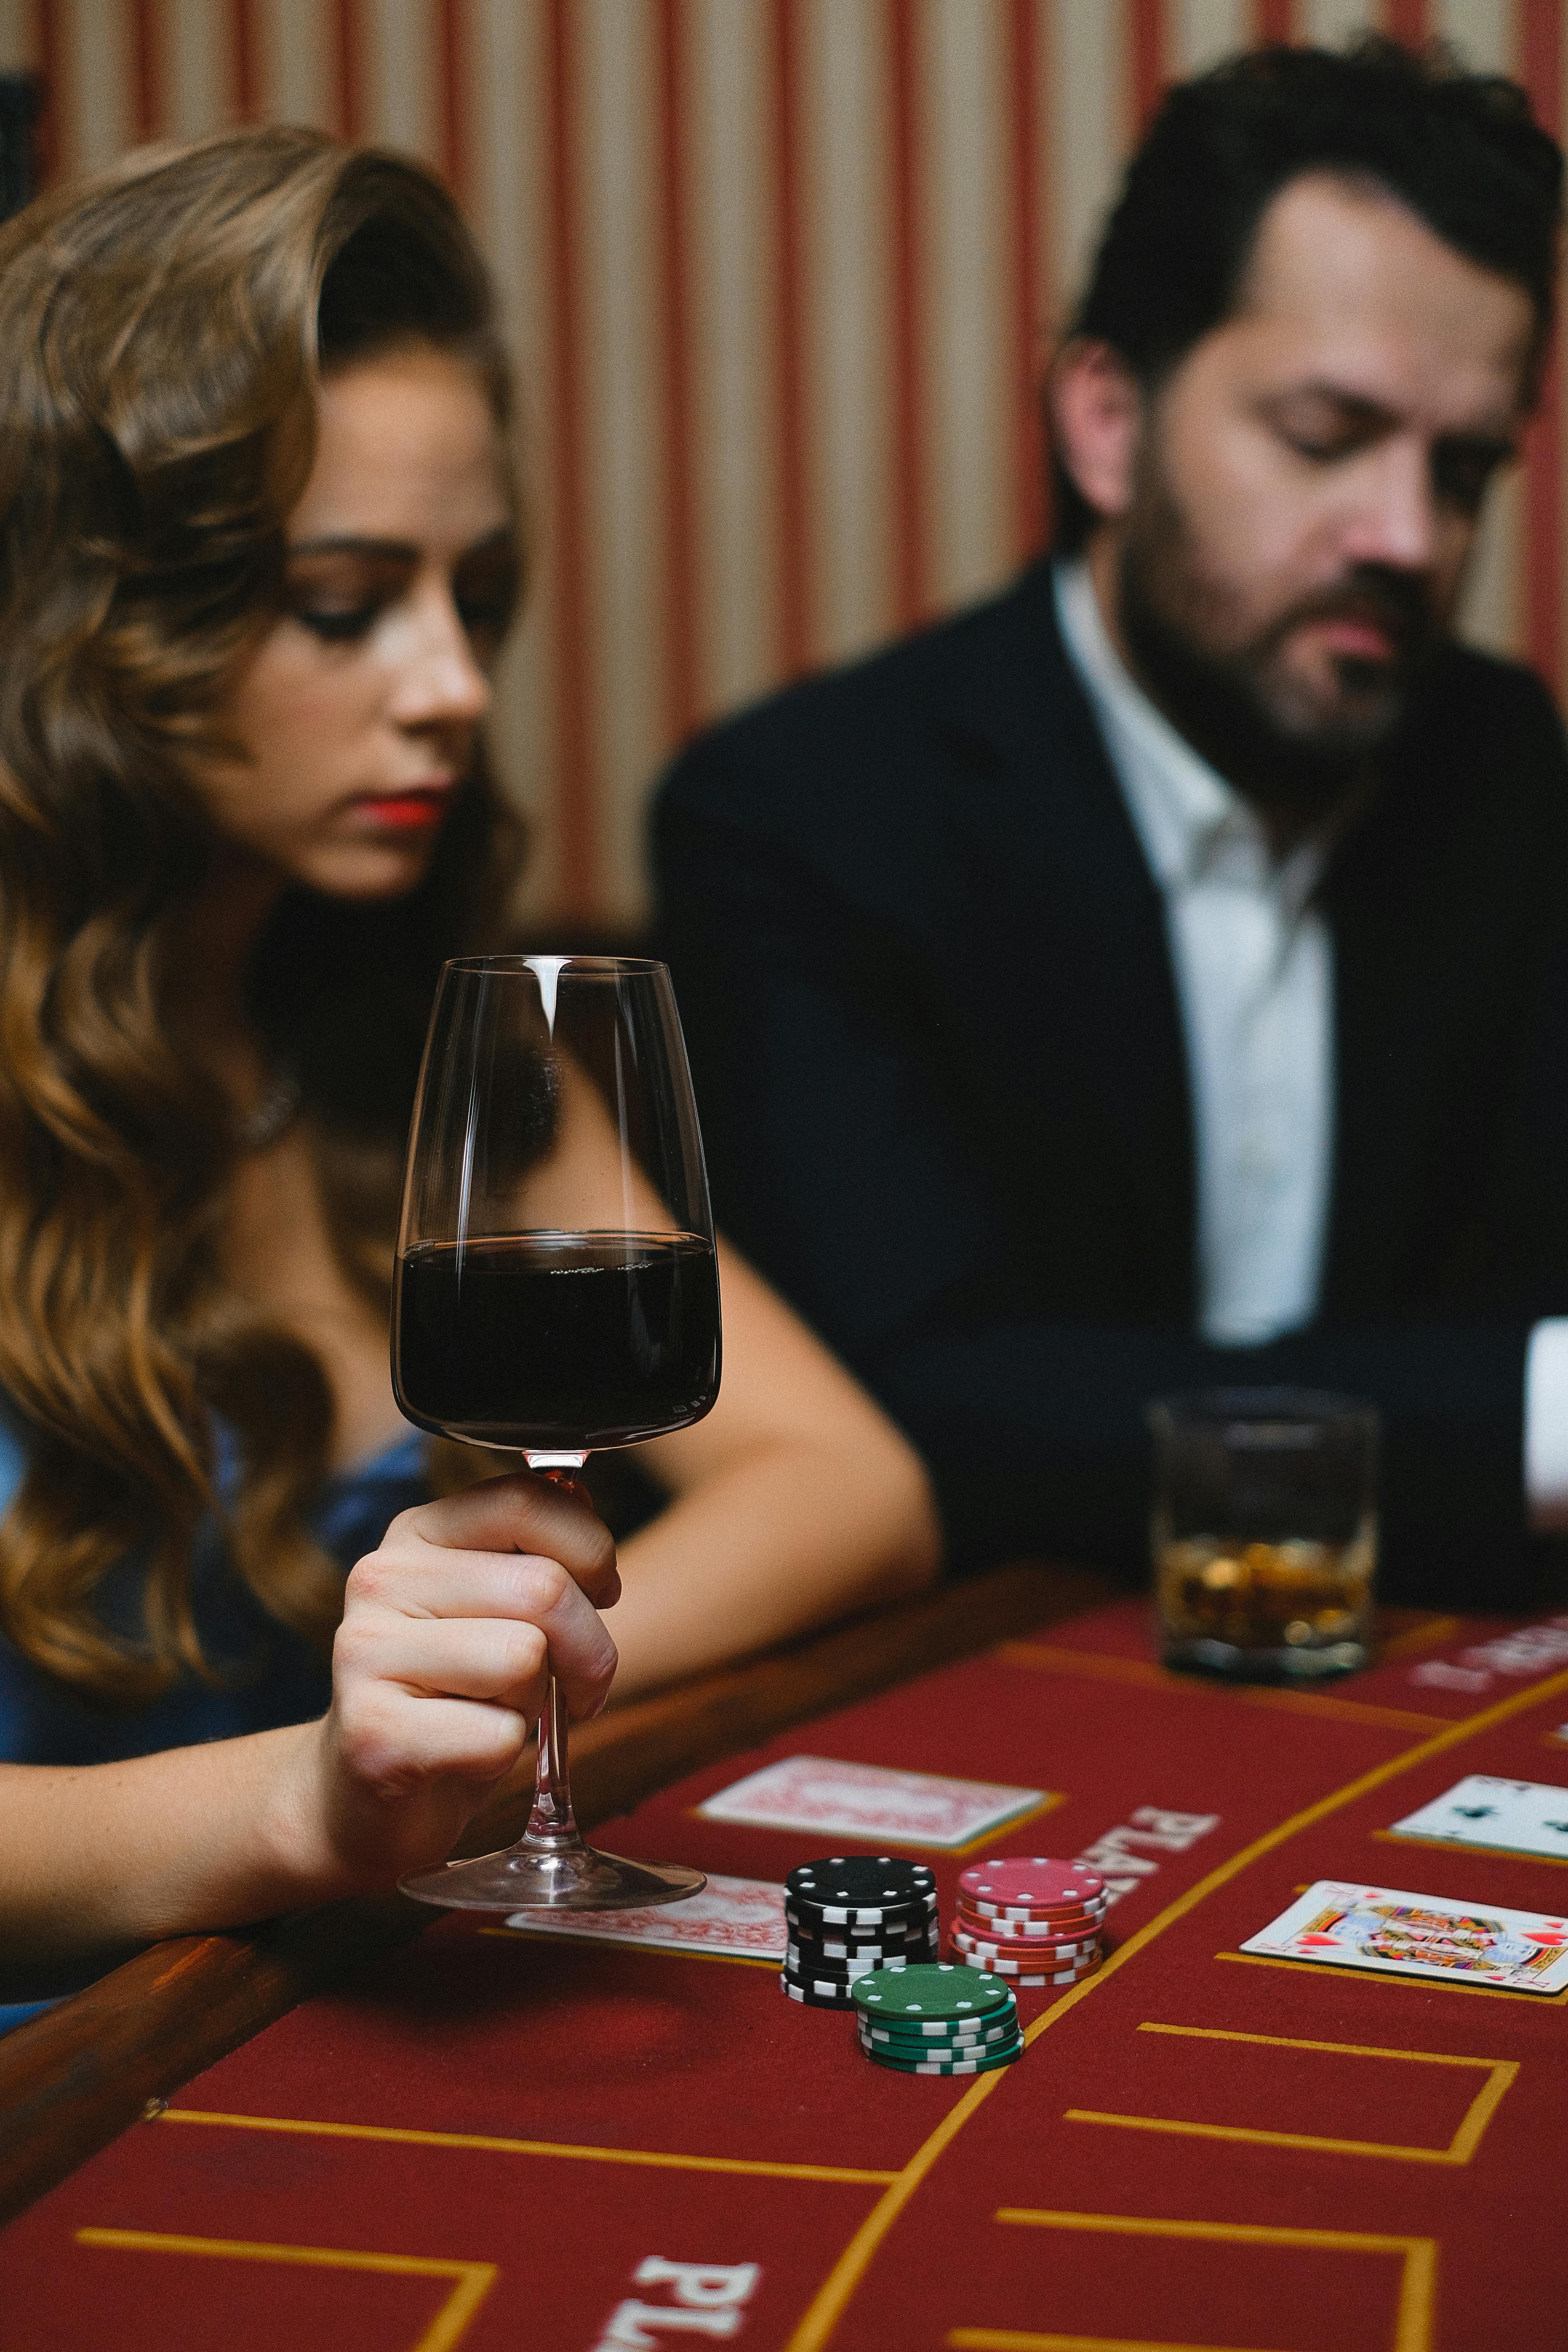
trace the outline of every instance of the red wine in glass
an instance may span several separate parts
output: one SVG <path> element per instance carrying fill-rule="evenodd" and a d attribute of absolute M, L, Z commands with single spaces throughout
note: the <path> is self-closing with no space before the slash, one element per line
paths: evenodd
<path fill-rule="evenodd" d="M 664 966 L 641 960 L 545 956 L 459 960 L 445 968 L 432 1018 L 412 1128 L 394 1297 L 393 1372 L 400 1409 L 419 1425 L 468 1444 L 519 1453 L 531 1467 L 572 1486 L 588 1451 L 641 1442 L 699 1420 L 717 1396 L 721 1355 L 718 1276 L 700 1141 L 674 999 Z M 552 1675 L 539 1730 L 534 1809 L 523 1838 L 508 1851 L 405 1877 L 405 1892 L 454 1908 L 616 1910 L 683 1899 L 706 1883 L 695 1869 L 630 1862 L 587 1847 L 571 1812 L 564 1709 Z"/>

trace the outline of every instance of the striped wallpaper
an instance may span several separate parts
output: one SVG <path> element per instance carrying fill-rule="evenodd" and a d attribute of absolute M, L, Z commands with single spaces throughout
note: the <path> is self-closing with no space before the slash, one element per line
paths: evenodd
<path fill-rule="evenodd" d="M 1371 22 L 1405 37 L 1451 37 L 1475 64 L 1521 75 L 1554 129 L 1563 121 L 1564 0 L 0 0 L 0 61 L 47 78 L 47 168 L 68 174 L 148 137 L 193 135 L 237 119 L 297 119 L 416 151 L 444 172 L 468 207 L 497 270 L 526 393 L 537 565 L 533 599 L 501 681 L 500 761 L 535 822 L 530 908 L 541 923 L 625 926 L 643 909 L 642 809 L 661 759 L 695 725 L 804 668 L 844 656 L 1001 580 L 1045 531 L 1037 383 L 1129 142 L 1163 82 L 1257 37 L 1336 40 Z M 1558 687 L 1565 672 L 1561 388 L 1555 374 L 1523 467 L 1497 497 L 1469 597 L 1468 628 L 1480 642 L 1528 655 Z"/>

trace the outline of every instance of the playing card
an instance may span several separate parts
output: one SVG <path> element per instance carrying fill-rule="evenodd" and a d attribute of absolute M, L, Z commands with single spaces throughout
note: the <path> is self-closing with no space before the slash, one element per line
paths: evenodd
<path fill-rule="evenodd" d="M 787 1943 L 782 1884 L 710 1874 L 703 1891 L 679 1903 L 607 1913 L 574 1914 L 524 1909 L 507 1917 L 506 1927 L 521 1932 L 599 1940 L 641 1943 L 667 1950 L 689 1950 L 783 1962 Z"/>
<path fill-rule="evenodd" d="M 1470 1774 L 1442 1796 L 1393 1824 L 1394 1834 L 1568 1859 L 1568 1788 Z"/>
<path fill-rule="evenodd" d="M 1281 1916 L 1240 1947 L 1246 1952 L 1552 1994 L 1568 1986 L 1568 1918 L 1351 1883 L 1319 1881 L 1310 1885 Z"/>
<path fill-rule="evenodd" d="M 1047 1792 L 803 1756 L 791 1757 L 750 1775 L 700 1805 L 699 1813 L 714 1820 L 801 1831 L 826 1838 L 944 1849 L 957 1849 L 1045 1803 Z"/>

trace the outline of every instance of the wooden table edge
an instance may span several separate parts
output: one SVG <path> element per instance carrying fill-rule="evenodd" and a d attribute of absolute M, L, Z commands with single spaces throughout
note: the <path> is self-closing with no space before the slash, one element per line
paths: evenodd
<path fill-rule="evenodd" d="M 410 1939 L 432 1921 L 431 1910 L 395 1894 L 337 1903 L 242 1931 L 177 1937 L 148 1948 L 0 2041 L 0 2223 L 12 2218 L 190 2079 L 365 1959 Z M 759 1744 L 782 1730 L 1028 1630 L 1081 1612 L 1111 1596 L 1108 1580 L 1088 1570 L 1023 1563 L 877 1612 L 615 1710 L 573 1734 L 573 1782 L 579 1817 L 590 1830 L 695 1770 Z M 459 1851 L 482 1853 L 511 1842 L 527 1820 L 531 1758 L 475 1818 Z"/>

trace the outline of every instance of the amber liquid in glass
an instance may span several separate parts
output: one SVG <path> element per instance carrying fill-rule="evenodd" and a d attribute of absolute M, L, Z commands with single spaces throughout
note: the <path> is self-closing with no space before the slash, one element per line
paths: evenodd
<path fill-rule="evenodd" d="M 1365 1629 L 1376 1550 L 1374 1536 L 1368 1530 L 1344 1545 L 1308 1538 L 1244 1543 L 1206 1537 L 1166 1540 L 1156 1548 L 1155 1570 L 1161 1620 L 1175 1640 L 1212 1640 L 1247 1650 L 1306 1650 L 1360 1637 Z"/>

